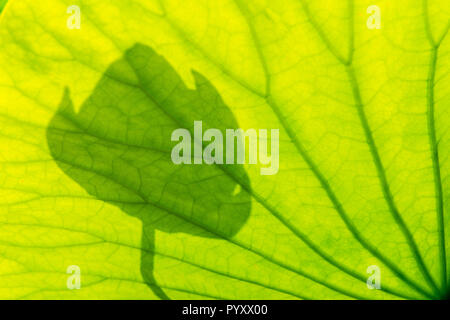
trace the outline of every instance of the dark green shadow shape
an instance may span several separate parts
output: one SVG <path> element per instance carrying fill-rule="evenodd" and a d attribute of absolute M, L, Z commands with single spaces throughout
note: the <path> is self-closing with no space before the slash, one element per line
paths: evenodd
<path fill-rule="evenodd" d="M 142 235 L 141 270 L 144 280 L 157 296 L 163 299 L 170 299 L 155 281 L 154 268 L 155 229 L 171 234 L 181 232 L 198 236 L 227 239 L 233 237 L 243 226 L 249 217 L 251 206 L 249 192 L 250 184 L 247 174 L 241 165 L 174 165 L 169 154 L 176 143 L 171 141 L 172 130 L 184 127 L 193 133 L 194 120 L 203 120 L 203 132 L 209 128 L 216 128 L 222 131 L 224 137 L 226 128 L 239 128 L 235 118 L 211 83 L 194 71 L 195 89 L 188 89 L 176 72 L 164 58 L 145 45 L 136 44 L 108 68 L 90 96 L 83 104 L 79 112 L 75 113 L 68 89 L 64 94 L 58 110 L 50 121 L 47 131 L 48 144 L 51 154 L 61 169 L 94 197 L 118 207 L 126 213 L 141 220 L 143 226 Z"/>

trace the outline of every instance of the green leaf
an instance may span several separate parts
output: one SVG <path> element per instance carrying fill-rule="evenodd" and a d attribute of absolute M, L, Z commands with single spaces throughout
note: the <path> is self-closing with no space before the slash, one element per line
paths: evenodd
<path fill-rule="evenodd" d="M 445 297 L 449 287 L 449 185 L 450 181 L 449 96 L 449 30 L 450 4 L 417 0 L 381 1 L 215 1 L 81 1 L 77 2 L 24 0 L 11 2 L 2 14 L 0 32 L 0 209 L 0 298 L 173 299 L 435 299 Z M 176 165 L 170 160 L 172 131 L 183 127 L 192 133 L 195 120 L 201 120 L 205 129 L 280 129 L 280 170 L 273 176 L 260 175 L 261 164 L 227 165 Z M 67 289 L 67 266 L 78 265 L 81 271 L 81 290 Z M 67 29 L 67 7 L 74 4 L 81 8 L 81 29 Z M 381 290 L 367 289 L 368 266 L 378 265 L 381 275 Z M 380 6 L 381 29 L 367 28 L 368 6 Z"/>

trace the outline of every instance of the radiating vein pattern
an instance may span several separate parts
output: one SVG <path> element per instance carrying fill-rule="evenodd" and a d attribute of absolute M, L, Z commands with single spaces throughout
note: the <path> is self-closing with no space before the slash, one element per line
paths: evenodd
<path fill-rule="evenodd" d="M 446 1 L 411 0 L 342 0 L 248 0 L 169 0 L 81 1 L 81 29 L 69 29 L 66 22 L 70 18 L 65 1 L 0 1 L 0 274 L 0 297 L 10 298 L 283 299 L 435 299 L 449 297 L 450 141 L 450 59 L 450 3 Z M 171 133 L 181 127 L 194 136 L 194 122 L 200 119 L 206 129 L 280 129 L 279 172 L 272 176 L 261 176 L 261 165 L 173 164 Z M 82 290 L 68 290 L 66 268 L 73 264 L 81 268 Z M 381 271 L 381 288 L 371 290 L 366 282 L 374 266 Z M 369 28 L 374 19 L 380 19 L 380 28 Z M 370 13 L 374 5 L 379 13 Z"/>

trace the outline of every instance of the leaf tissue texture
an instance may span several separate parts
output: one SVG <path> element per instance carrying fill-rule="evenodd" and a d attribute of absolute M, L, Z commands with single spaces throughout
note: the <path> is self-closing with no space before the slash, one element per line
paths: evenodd
<path fill-rule="evenodd" d="M 290 0 L 282 1 L 132 0 L 108 1 L 18 0 L 9 2 L 0 18 L 0 298 L 15 299 L 439 299 L 448 297 L 450 278 L 450 188 L 450 35 L 450 1 L 392 0 Z M 279 173 L 272 175 L 260 175 L 261 164 L 173 164 L 171 133 L 181 127 L 194 134 L 194 120 L 203 122 L 203 130 L 218 129 L 225 136 L 226 129 L 279 129 Z M 67 285 L 69 265 L 80 269 L 81 289 L 71 291 Z M 80 7 L 80 28 L 68 28 L 71 4 Z M 380 271 L 380 289 L 368 289 L 371 265 Z M 374 4 L 379 8 L 380 28 L 370 28 L 371 14 L 366 9 Z M 1 11 L 7 1 L 0 1 Z"/>

